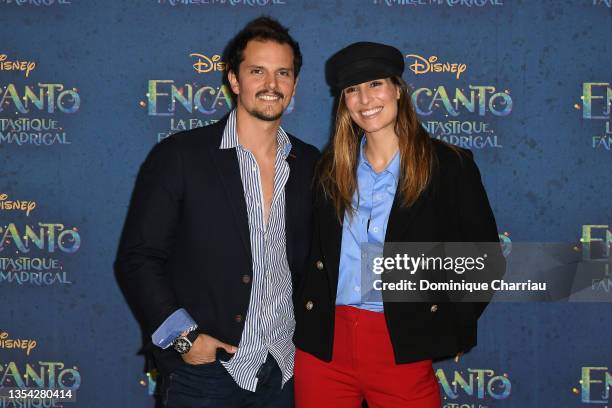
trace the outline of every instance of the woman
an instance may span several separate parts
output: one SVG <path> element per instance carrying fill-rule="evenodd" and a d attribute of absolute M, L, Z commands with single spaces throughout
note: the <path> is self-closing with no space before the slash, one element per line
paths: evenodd
<path fill-rule="evenodd" d="M 301 408 L 319 407 L 358 408 L 365 398 L 369 407 L 441 407 L 439 391 L 431 360 L 457 355 L 476 345 L 477 320 L 486 303 L 442 303 L 433 298 L 426 302 L 391 302 L 361 297 L 361 245 L 393 242 L 498 242 L 497 227 L 476 167 L 469 152 L 430 138 L 418 123 L 407 86 L 401 78 L 404 67 L 403 57 L 399 50 L 381 43 L 354 43 L 340 51 L 328 61 L 328 79 L 338 99 L 334 136 L 317 170 L 314 233 L 311 252 L 303 281 L 295 295 L 296 332 L 294 338 L 296 345 L 295 375 L 296 407 Z M 500 259 L 502 254 L 490 254 Z"/>

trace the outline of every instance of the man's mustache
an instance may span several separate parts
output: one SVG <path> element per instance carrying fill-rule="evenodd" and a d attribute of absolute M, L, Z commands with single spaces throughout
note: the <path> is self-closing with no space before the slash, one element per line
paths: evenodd
<path fill-rule="evenodd" d="M 263 96 L 261 95 L 266 95 L 270 96 L 271 95 L 276 96 L 282 99 L 284 99 L 284 95 L 281 93 L 277 91 L 261 91 L 257 93 L 256 92 L 256 97 Z"/>

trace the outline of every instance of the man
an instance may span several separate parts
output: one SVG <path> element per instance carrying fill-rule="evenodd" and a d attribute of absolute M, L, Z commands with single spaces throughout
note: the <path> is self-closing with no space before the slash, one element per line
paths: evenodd
<path fill-rule="evenodd" d="M 294 315 L 292 305 L 292 289 L 307 255 L 311 221 L 310 192 L 312 174 L 318 155 L 317 149 L 287 134 L 280 126 L 281 117 L 294 94 L 301 65 L 299 45 L 290 37 L 286 28 L 270 18 L 262 17 L 250 22 L 231 42 L 226 53 L 227 79 L 236 98 L 236 108 L 220 121 L 212 125 L 173 135 L 154 147 L 141 168 L 130 205 L 115 265 L 119 283 L 151 343 L 145 346 L 153 355 L 161 374 L 160 398 L 163 407 L 288 407 L 293 405 Z"/>

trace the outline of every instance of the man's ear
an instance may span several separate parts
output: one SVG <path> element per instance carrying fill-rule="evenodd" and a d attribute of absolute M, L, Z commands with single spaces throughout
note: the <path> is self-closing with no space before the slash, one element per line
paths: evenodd
<path fill-rule="evenodd" d="M 227 74 L 228 81 L 230 85 L 232 92 L 237 95 L 239 94 L 239 83 L 238 78 L 232 70 L 229 70 Z"/>

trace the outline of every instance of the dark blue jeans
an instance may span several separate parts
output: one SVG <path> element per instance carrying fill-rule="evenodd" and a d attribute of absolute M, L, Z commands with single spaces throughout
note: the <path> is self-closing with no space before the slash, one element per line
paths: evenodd
<path fill-rule="evenodd" d="M 282 374 L 273 357 L 269 355 L 266 361 L 262 366 L 258 375 L 258 384 L 255 392 L 248 391 L 240 388 L 222 365 L 218 362 L 199 365 L 185 365 L 162 377 L 158 392 L 158 405 L 165 408 L 292 408 L 294 404 L 293 379 L 289 380 L 281 390 Z"/>

